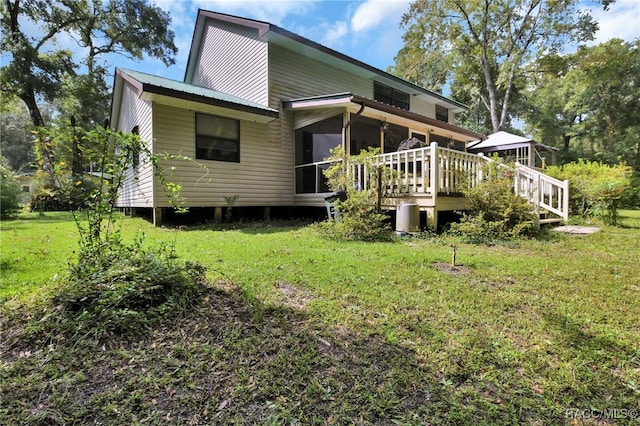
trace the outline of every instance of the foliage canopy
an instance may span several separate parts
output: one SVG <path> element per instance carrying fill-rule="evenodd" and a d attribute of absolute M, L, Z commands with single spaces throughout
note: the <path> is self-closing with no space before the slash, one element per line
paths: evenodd
<path fill-rule="evenodd" d="M 77 0 L 61 1 L 39 0 L 6 0 L 1 3 L 0 25 L 2 35 L 1 46 L 12 58 L 0 70 L 0 86 L 6 94 L 17 96 L 27 105 L 33 124 L 37 127 L 47 124 L 40 110 L 41 100 L 66 99 L 65 112 L 75 115 L 79 122 L 91 127 L 93 123 L 101 123 L 106 115 L 108 100 L 106 79 L 107 68 L 103 61 L 104 55 L 114 53 L 141 60 L 146 55 L 160 59 L 168 65 L 173 63 L 177 49 L 174 43 L 174 32 L 168 28 L 171 21 L 168 13 L 145 0 Z M 70 39 L 74 45 L 66 46 L 62 43 Z M 77 60 L 76 55 L 84 55 L 81 59 Z"/>
<path fill-rule="evenodd" d="M 492 132 L 504 129 L 508 122 L 517 82 L 522 77 L 521 68 L 537 56 L 556 51 L 566 43 L 590 40 L 598 26 L 579 1 L 499 0 L 482 2 L 467 0 L 417 0 L 412 3 L 408 12 L 403 16 L 402 25 L 406 30 L 404 37 L 404 47 L 399 53 L 392 71 L 401 76 L 433 88 L 442 88 L 447 84 L 480 100 L 489 117 Z M 605 0 L 601 2 L 606 8 L 611 1 Z"/>

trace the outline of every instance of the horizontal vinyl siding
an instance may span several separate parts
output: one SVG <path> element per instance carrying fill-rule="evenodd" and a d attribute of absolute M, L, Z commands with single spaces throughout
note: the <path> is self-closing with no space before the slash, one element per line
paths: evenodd
<path fill-rule="evenodd" d="M 287 164 L 288 172 L 285 176 L 289 184 L 291 197 L 293 197 L 294 189 L 294 111 L 282 109 L 281 101 L 305 97 L 348 92 L 371 98 L 373 94 L 373 84 L 371 80 L 360 78 L 311 58 L 305 57 L 287 49 L 278 46 L 270 45 L 269 50 L 269 67 L 270 107 L 280 109 L 280 119 L 270 124 L 270 140 L 280 142 L 283 153 L 287 153 Z M 301 112 L 297 122 L 309 120 L 308 112 Z M 339 113 L 339 109 L 334 112 Z"/>
<path fill-rule="evenodd" d="M 178 160 L 162 161 L 167 180 L 182 185 L 182 194 L 188 207 L 206 207 L 227 205 L 224 197 L 239 196 L 234 206 L 286 206 L 293 205 L 293 173 L 290 153 L 282 150 L 279 143 L 272 143 L 267 139 L 268 125 L 247 121 L 240 121 L 240 163 L 203 160 L 196 160 L 189 162 Z M 195 160 L 195 111 L 179 109 L 162 105 L 154 104 L 155 146 L 156 152 L 183 155 Z M 156 193 L 160 206 L 165 207 L 169 205 L 161 187 L 156 184 Z"/>
<path fill-rule="evenodd" d="M 430 103 L 414 98 L 412 98 L 410 102 L 410 109 L 411 111 L 431 118 L 435 118 L 435 104 Z"/>
<path fill-rule="evenodd" d="M 280 108 L 280 101 L 304 97 L 339 93 L 344 92 L 351 92 L 369 98 L 373 98 L 373 82 L 368 79 L 356 77 L 351 74 L 310 58 L 302 56 L 284 48 L 271 45 L 269 52 L 270 57 L 269 72 L 271 95 L 271 107 Z"/>
<path fill-rule="evenodd" d="M 268 101 L 267 72 L 268 67 L 267 44 L 262 41 L 258 40 L 258 30 L 234 24 L 208 19 L 202 45 L 192 81 L 193 84 L 210 88 L 267 106 Z"/>
<path fill-rule="evenodd" d="M 126 133 L 130 133 L 134 127 L 138 125 L 140 138 L 147 144 L 148 150 L 152 149 L 153 134 L 152 125 L 152 112 L 150 102 L 140 99 L 137 94 L 136 90 L 129 82 L 124 82 L 118 126 L 117 130 Z M 141 155 L 140 162 L 136 170 L 130 170 L 126 175 L 125 180 L 120 191 L 117 207 L 153 207 L 153 171 L 149 159 Z"/>

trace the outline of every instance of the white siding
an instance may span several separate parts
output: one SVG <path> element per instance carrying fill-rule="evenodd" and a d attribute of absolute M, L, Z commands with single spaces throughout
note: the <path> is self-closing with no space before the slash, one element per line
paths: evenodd
<path fill-rule="evenodd" d="M 151 103 L 139 98 L 135 88 L 129 83 L 124 81 L 122 91 L 121 106 L 117 130 L 126 133 L 130 133 L 134 127 L 138 126 L 141 139 L 146 142 L 150 151 L 153 139 Z M 122 207 L 153 207 L 153 172 L 149 160 L 141 155 L 140 162 L 136 170 L 130 170 L 127 174 L 119 195 L 117 206 Z"/>
<path fill-rule="evenodd" d="M 411 98 L 410 109 L 411 111 L 431 118 L 435 118 L 435 113 L 436 111 L 435 104 L 424 101 L 416 98 Z"/>
<path fill-rule="evenodd" d="M 240 121 L 240 163 L 203 160 L 196 160 L 189 162 L 174 160 L 162 162 L 167 180 L 182 185 L 182 193 L 189 207 L 227 206 L 224 196 L 240 195 L 234 206 L 288 206 L 293 204 L 293 179 L 292 152 L 282 149 L 279 142 L 275 143 L 268 140 L 268 125 L 247 121 Z M 154 104 L 154 117 L 156 138 L 154 146 L 157 153 L 179 154 L 195 159 L 195 111 Z M 168 202 L 160 185 L 156 185 L 156 194 L 159 206 L 167 208 Z M 171 171 L 172 165 L 176 169 Z"/>
<path fill-rule="evenodd" d="M 258 30 L 234 24 L 208 19 L 200 52 L 200 56 L 197 60 L 192 83 L 246 99 L 266 106 L 268 102 L 267 74 L 268 64 L 268 50 L 267 43 L 258 40 Z"/>
<path fill-rule="evenodd" d="M 271 96 L 271 108 L 281 108 L 280 101 L 304 97 L 349 92 L 370 98 L 373 98 L 373 80 L 361 78 L 318 61 L 311 58 L 305 57 L 278 46 L 271 45 L 269 52 L 269 72 Z"/>
<path fill-rule="evenodd" d="M 269 67 L 270 107 L 280 109 L 280 118 L 269 125 L 271 142 L 281 144 L 281 149 L 286 158 L 281 173 L 287 180 L 291 197 L 293 198 L 294 186 L 294 111 L 282 109 L 282 101 L 305 97 L 349 92 L 370 98 L 373 98 L 373 80 L 358 77 L 308 57 L 302 56 L 282 47 L 271 45 L 269 51 Z M 308 118 L 308 112 L 299 113 L 299 124 Z M 334 112 L 339 114 L 339 109 Z"/>

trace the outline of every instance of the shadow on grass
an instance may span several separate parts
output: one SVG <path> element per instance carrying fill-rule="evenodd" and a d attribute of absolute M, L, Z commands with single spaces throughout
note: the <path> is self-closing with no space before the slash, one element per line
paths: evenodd
<path fill-rule="evenodd" d="M 238 288 L 220 282 L 220 287 L 212 288 L 198 306 L 153 328 L 142 338 L 114 337 L 106 341 L 20 338 L 15 330 L 28 324 L 22 315 L 5 325 L 5 337 L 0 344 L 0 358 L 3 363 L 3 406 L 0 415 L 7 423 L 24 424 L 101 423 L 108 424 L 373 424 L 377 425 L 460 424 L 562 424 L 561 411 L 550 412 L 544 404 L 533 406 L 525 388 L 496 390 L 513 398 L 496 401 L 495 396 L 487 398 L 473 367 L 462 364 L 446 373 L 455 373 L 452 380 L 408 347 L 390 343 L 379 335 L 362 335 L 342 327 L 330 328 L 302 310 L 285 306 L 267 307 L 258 302 L 248 303 Z M 606 338 L 593 338 L 582 333 L 579 326 L 562 317 L 549 317 L 550 326 L 562 330 L 579 351 L 602 350 L 627 354 L 629 350 Z M 470 364 L 492 362 L 493 337 L 479 334 L 460 353 L 488 353 L 485 359 L 468 359 Z M 610 384 L 606 392 L 620 391 L 618 384 Z"/>
<path fill-rule="evenodd" d="M 307 227 L 313 222 L 301 220 L 291 220 L 289 221 L 283 220 L 281 221 L 263 221 L 241 222 L 233 222 L 222 224 L 208 223 L 192 225 L 170 225 L 166 226 L 167 229 L 186 232 L 195 231 L 208 231 L 219 232 L 238 231 L 249 235 L 268 234 L 273 234 L 281 232 L 288 232 Z"/>
<path fill-rule="evenodd" d="M 561 338 L 560 343 L 573 360 L 569 368 L 576 382 L 586 386 L 581 386 L 582 390 L 575 395 L 584 404 L 579 408 L 594 407 L 601 410 L 608 407 L 631 408 L 640 409 L 640 388 L 632 389 L 631 383 L 625 381 L 624 377 L 619 368 L 623 366 L 640 371 L 640 349 L 623 344 L 608 336 L 596 331 L 588 324 L 578 322 L 564 315 L 553 314 L 543 317 L 550 331 Z M 606 397 L 608 402 L 604 403 Z"/>
<path fill-rule="evenodd" d="M 96 423 L 129 424 L 144 419 L 143 424 L 393 424 L 447 423 L 463 413 L 454 414 L 452 389 L 441 386 L 435 373 L 420 363 L 412 350 L 388 343 L 378 336 L 364 337 L 345 330 L 332 330 L 313 320 L 303 312 L 286 307 L 270 308 L 247 304 L 238 290 L 212 289 L 199 307 L 154 329 L 143 339 L 114 338 L 103 342 L 12 338 L 16 325 L 7 327 L 7 337 L 0 345 L 3 368 L 3 410 L 0 414 L 9 423 L 21 424 Z"/>
<path fill-rule="evenodd" d="M 73 221 L 73 217 L 70 211 L 64 212 L 46 212 L 42 214 L 36 212 L 32 213 L 22 213 L 15 218 L 3 220 L 1 221 L 3 229 L 5 228 L 9 229 L 13 228 L 18 229 L 23 228 L 27 225 L 30 225 L 36 222 L 39 223 L 51 223 L 68 222 Z"/>

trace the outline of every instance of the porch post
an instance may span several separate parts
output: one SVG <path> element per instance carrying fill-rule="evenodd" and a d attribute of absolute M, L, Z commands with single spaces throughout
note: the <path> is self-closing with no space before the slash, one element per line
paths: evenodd
<path fill-rule="evenodd" d="M 438 147 L 438 143 L 433 141 L 430 145 L 430 173 L 429 190 L 433 198 L 434 207 L 437 195 L 439 187 L 439 168 Z"/>
<path fill-rule="evenodd" d="M 535 145 L 532 141 L 529 145 L 528 150 L 528 167 L 533 168 L 535 167 L 535 158 L 536 152 Z"/>

